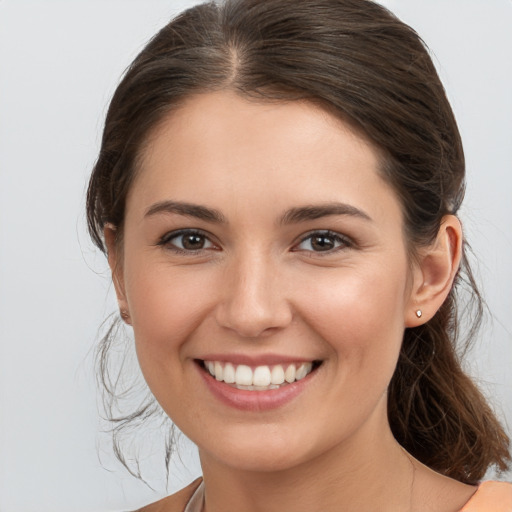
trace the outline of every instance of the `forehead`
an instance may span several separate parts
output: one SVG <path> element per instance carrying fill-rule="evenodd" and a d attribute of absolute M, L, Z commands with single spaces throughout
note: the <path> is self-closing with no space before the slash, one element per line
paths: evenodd
<path fill-rule="evenodd" d="M 270 198 L 306 204 L 314 202 L 343 201 L 373 203 L 376 208 L 383 202 L 397 202 L 395 194 L 379 174 L 380 156 L 378 150 L 349 125 L 320 107 L 306 101 L 268 102 L 250 101 L 232 92 L 217 92 L 193 96 L 164 119 L 151 134 L 142 153 L 138 175 L 130 193 L 146 204 L 159 200 L 174 199 L 196 202 L 258 201 L 262 204 Z"/>

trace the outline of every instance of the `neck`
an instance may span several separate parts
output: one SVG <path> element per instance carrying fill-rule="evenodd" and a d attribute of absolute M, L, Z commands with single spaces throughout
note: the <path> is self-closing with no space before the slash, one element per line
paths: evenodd
<path fill-rule="evenodd" d="M 200 450 L 205 486 L 205 512 L 220 512 L 228 510 L 243 510 L 247 512 L 281 512 L 291 510 L 295 512 L 309 512 L 313 510 L 355 512 L 367 512 L 408 511 L 411 503 L 414 480 L 414 469 L 410 459 L 393 437 L 386 420 L 383 425 L 367 425 L 351 438 L 312 459 L 285 470 L 275 471 L 246 471 L 242 468 L 225 465 Z"/>

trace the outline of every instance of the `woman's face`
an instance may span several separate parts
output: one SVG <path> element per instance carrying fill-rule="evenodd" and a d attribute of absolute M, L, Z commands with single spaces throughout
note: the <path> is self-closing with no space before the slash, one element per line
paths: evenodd
<path fill-rule="evenodd" d="M 179 428 L 199 446 L 201 456 L 239 469 L 270 470 L 290 468 L 328 452 L 370 440 L 386 426 L 386 390 L 395 367 L 407 318 L 411 318 L 411 275 L 403 234 L 401 208 L 394 191 L 379 177 L 377 152 L 348 126 L 317 107 L 304 102 L 256 103 L 226 91 L 195 96 L 159 126 L 145 149 L 141 169 L 128 195 L 122 252 L 110 255 L 118 266 L 118 291 L 122 305 L 130 312 L 141 369 L 155 397 Z"/>

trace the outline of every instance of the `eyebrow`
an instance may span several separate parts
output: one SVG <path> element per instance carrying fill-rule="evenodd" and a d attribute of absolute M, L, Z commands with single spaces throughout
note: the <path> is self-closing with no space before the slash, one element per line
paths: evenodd
<path fill-rule="evenodd" d="M 145 214 L 145 218 L 162 213 L 176 214 L 195 218 L 209 222 L 216 223 L 227 223 L 227 221 L 223 214 L 218 210 L 191 203 L 174 201 L 165 201 L 157 202 L 148 208 Z"/>
<path fill-rule="evenodd" d="M 368 221 L 372 221 L 371 217 L 363 211 L 351 205 L 343 203 L 329 203 L 318 205 L 310 205 L 292 208 L 286 211 L 279 220 L 280 224 L 284 225 L 298 223 L 322 218 L 327 216 L 342 215 L 357 217 Z M 223 214 L 218 210 L 191 203 L 167 200 L 155 203 L 146 210 L 145 217 L 148 217 L 163 213 L 176 214 L 195 218 L 209 222 L 221 224 L 227 224 L 227 220 Z"/>
<path fill-rule="evenodd" d="M 293 208 L 285 212 L 280 221 L 281 224 L 291 224 L 318 219 L 328 216 L 341 215 L 356 217 L 369 221 L 372 221 L 371 217 L 364 211 L 351 205 L 343 203 L 326 203 L 328 204 L 316 205 L 311 205 Z"/>

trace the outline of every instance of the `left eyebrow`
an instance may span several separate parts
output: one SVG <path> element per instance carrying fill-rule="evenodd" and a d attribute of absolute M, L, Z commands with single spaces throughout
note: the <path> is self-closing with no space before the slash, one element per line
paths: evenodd
<path fill-rule="evenodd" d="M 296 207 L 286 211 L 280 219 L 280 224 L 292 224 L 322 218 L 328 216 L 340 215 L 347 216 L 357 217 L 368 221 L 372 221 L 371 217 L 364 211 L 351 205 L 343 203 L 327 203 L 329 204 L 313 205 L 309 205 L 301 207 Z"/>
<path fill-rule="evenodd" d="M 170 200 L 158 202 L 149 207 L 145 213 L 144 217 L 150 217 L 162 213 L 175 214 L 194 218 L 218 224 L 227 223 L 226 219 L 220 211 L 203 206 L 191 203 Z"/>

